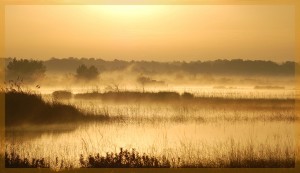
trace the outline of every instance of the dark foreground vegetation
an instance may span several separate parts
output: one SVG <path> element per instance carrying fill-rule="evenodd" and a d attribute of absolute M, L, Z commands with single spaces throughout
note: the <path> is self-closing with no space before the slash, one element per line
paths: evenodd
<path fill-rule="evenodd" d="M 50 102 L 45 102 L 40 94 L 37 94 L 30 91 L 23 91 L 20 86 L 16 82 L 12 86 L 7 88 L 0 93 L 1 95 L 5 95 L 5 126 L 12 126 L 30 124 L 41 124 L 43 125 L 48 124 L 71 123 L 79 121 L 92 120 L 103 120 L 108 119 L 108 117 L 99 115 L 96 116 L 87 114 L 82 112 L 75 107 L 71 105 L 67 105 L 56 101 Z"/>
<path fill-rule="evenodd" d="M 8 168 L 50 168 L 50 164 L 46 162 L 44 158 L 40 159 L 33 159 L 29 160 L 28 158 L 22 158 L 17 154 L 13 152 L 9 154 L 6 151 L 5 156 L 5 167 Z"/>
<path fill-rule="evenodd" d="M 173 158 L 170 160 L 164 156 L 160 157 L 156 157 L 148 155 L 144 153 L 141 155 L 133 149 L 131 151 L 125 150 L 121 148 L 119 153 L 109 153 L 107 152 L 105 156 L 100 155 L 99 153 L 94 155 L 90 155 L 86 157 L 80 154 L 79 164 L 80 162 L 80 168 L 169 168 L 173 167 L 182 168 L 217 168 L 215 167 L 224 168 L 295 168 L 295 158 L 276 158 L 278 159 L 272 157 L 268 158 L 245 158 L 233 157 L 228 160 L 220 160 L 220 163 L 205 163 L 197 162 L 192 164 L 190 163 L 186 163 L 179 158 L 175 159 Z M 56 162 L 51 165 L 43 158 L 39 159 L 35 159 L 22 158 L 15 153 L 5 153 L 5 168 L 50 168 L 59 167 L 60 170 L 66 169 L 70 169 L 74 168 L 72 165 L 66 166 L 63 160 L 59 161 L 56 157 Z"/>
<path fill-rule="evenodd" d="M 81 154 L 79 160 L 81 168 L 171 168 L 171 163 L 166 157 L 158 158 L 145 154 L 141 155 L 132 148 L 132 151 L 124 150 L 121 148 L 119 153 L 106 153 L 106 156 L 100 156 L 99 153 L 95 155 L 90 155 L 86 158 Z M 38 159 L 34 159 L 22 158 L 14 152 L 9 154 L 6 151 L 5 156 L 5 167 L 8 168 L 50 168 L 49 162 L 46 162 L 44 158 Z M 68 169 L 71 167 L 64 165 L 64 160 L 58 161 L 57 157 L 56 160 L 55 165 L 52 165 L 52 167 L 57 167 L 57 166 L 61 169 Z"/>
<path fill-rule="evenodd" d="M 80 163 L 82 168 L 170 168 L 171 166 L 170 162 L 166 157 L 158 158 L 151 156 L 145 154 L 141 155 L 133 149 L 132 150 L 131 152 L 127 150 L 123 151 L 122 147 L 119 153 L 106 153 L 106 156 L 100 156 L 100 154 L 99 153 L 95 155 L 94 156 L 90 155 L 86 158 L 84 158 L 82 154 L 80 157 Z"/>
<path fill-rule="evenodd" d="M 5 111 L 6 117 L 5 121 L 6 125 L 16 125 L 26 123 L 42 124 L 51 123 L 67 122 L 76 121 L 84 118 L 85 115 L 78 110 L 74 107 L 70 105 L 66 105 L 56 102 L 51 103 L 47 103 L 42 100 L 41 96 L 35 94 L 19 92 L 9 92 L 5 94 Z"/>

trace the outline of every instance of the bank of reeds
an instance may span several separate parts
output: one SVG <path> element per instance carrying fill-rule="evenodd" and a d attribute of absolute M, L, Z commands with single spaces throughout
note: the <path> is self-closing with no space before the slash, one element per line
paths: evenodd
<path fill-rule="evenodd" d="M 235 153 L 231 153 L 231 155 L 225 157 L 218 160 L 211 160 L 210 162 L 198 160 L 196 160 L 193 162 L 186 162 L 180 158 L 168 158 L 165 156 L 157 157 L 146 154 L 145 153 L 141 154 L 133 149 L 131 151 L 127 150 L 123 150 L 121 147 L 120 152 L 112 153 L 107 152 L 104 156 L 98 153 L 93 155 L 86 156 L 80 155 L 79 164 L 81 168 L 295 168 L 295 156 L 290 153 L 289 155 L 281 157 L 276 157 L 271 155 L 268 157 L 261 158 L 251 157 L 251 152 L 249 156 L 238 155 Z M 18 154 L 14 153 L 5 153 L 5 167 L 8 168 L 58 168 L 62 170 L 65 169 L 77 168 L 73 165 L 65 166 L 63 160 L 59 161 L 56 157 L 56 162 L 52 165 L 47 161 L 43 158 L 35 158 L 31 159 L 25 158 L 21 158 Z M 78 165 L 75 162 L 74 165 Z"/>
<path fill-rule="evenodd" d="M 27 124 L 48 124 L 71 123 L 80 121 L 99 120 L 106 120 L 110 117 L 103 115 L 96 115 L 98 116 L 88 114 L 81 111 L 74 106 L 69 104 L 64 104 L 60 102 L 56 101 L 50 102 L 46 102 L 43 100 L 41 95 L 29 91 L 23 92 L 24 91 L 9 90 L 11 91 L 1 92 L 5 97 L 5 122 L 6 126 L 13 126 Z"/>
<path fill-rule="evenodd" d="M 17 154 L 13 152 L 9 154 L 10 153 L 5 152 L 5 167 L 8 168 L 50 168 L 50 164 L 47 162 L 46 162 L 44 158 L 38 159 L 34 159 L 36 158 L 31 159 L 31 160 L 27 158 L 22 158 Z"/>
<path fill-rule="evenodd" d="M 171 166 L 170 162 L 164 155 L 162 158 L 158 158 L 153 156 L 145 155 L 147 154 L 140 155 L 134 148 L 130 151 L 126 150 L 124 150 L 121 148 L 119 153 L 106 153 L 106 156 L 100 156 L 100 154 L 99 153 L 95 155 L 94 156 L 90 155 L 86 158 L 85 159 L 83 155 L 80 156 L 80 164 L 82 168 L 170 168 Z"/>
<path fill-rule="evenodd" d="M 171 103 L 178 102 L 182 103 L 186 103 L 190 104 L 191 103 L 196 104 L 198 103 L 202 105 L 225 105 L 236 104 L 253 106 L 257 106 L 257 103 L 262 103 L 262 105 L 279 104 L 287 104 L 292 105 L 290 104 L 295 104 L 295 99 L 281 98 L 231 98 L 227 97 L 207 96 L 197 96 L 191 93 L 185 92 L 181 94 L 177 92 L 162 91 L 158 92 L 150 92 L 128 91 L 123 91 L 115 92 L 109 91 L 111 92 L 95 92 L 79 93 L 74 95 L 74 99 L 96 99 L 104 101 L 123 102 L 146 102 Z"/>

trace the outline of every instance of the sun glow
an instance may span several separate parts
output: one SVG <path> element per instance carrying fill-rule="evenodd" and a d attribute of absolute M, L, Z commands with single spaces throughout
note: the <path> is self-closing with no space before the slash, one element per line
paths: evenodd
<path fill-rule="evenodd" d="M 163 6 L 153 5 L 154 6 L 150 5 L 87 5 L 86 7 L 89 12 L 96 13 L 100 13 L 111 16 L 112 17 L 117 17 L 132 18 L 144 16 L 154 16 L 162 12 L 162 8 L 164 8 Z"/>
<path fill-rule="evenodd" d="M 88 57 L 99 57 L 110 59 L 147 59 L 163 61 L 208 59 L 237 58 L 245 57 L 252 59 L 262 58 L 281 61 L 287 58 L 291 60 L 295 57 L 294 52 L 294 11 L 292 7 L 286 6 L 274 6 L 196 5 L 64 5 L 35 5 L 15 6 L 5 6 L 5 52 L 7 57 L 38 57 L 42 59 L 53 57 L 67 57 L 71 56 Z"/>

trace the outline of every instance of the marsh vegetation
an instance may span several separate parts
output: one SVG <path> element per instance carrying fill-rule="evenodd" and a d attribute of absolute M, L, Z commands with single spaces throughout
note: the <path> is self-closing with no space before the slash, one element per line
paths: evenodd
<path fill-rule="evenodd" d="M 274 172 L 295 171 L 300 160 L 296 156 L 300 154 L 299 134 L 295 127 L 300 124 L 297 105 L 300 97 L 296 72 L 300 67 L 295 38 L 296 14 L 294 5 L 272 5 L 266 0 L 260 6 L 257 1 L 243 0 L 242 4 L 235 0 L 209 1 L 171 1 L 165 4 L 158 1 L 137 1 L 114 1 L 52 0 L 51 4 L 44 0 L 21 1 L 23 5 L 18 5 L 16 0 L 0 0 L 9 4 L 2 8 L 5 25 L 0 35 L 4 38 L 3 55 L 0 59 L 0 85 L 0 103 L 5 102 L 5 110 L 1 108 L 0 112 L 5 112 L 5 129 L 1 126 L 6 136 L 0 138 L 1 147 L 0 158 L 7 168 L 38 168 L 33 170 L 39 172 L 46 167 L 48 172 L 71 170 L 75 172 L 90 171 L 82 168 L 166 168 L 170 171 L 196 171 L 182 168 L 215 168 L 206 171 L 224 171 L 217 168 L 280 168 Z M 112 172 L 121 171 L 136 172 L 129 169 L 104 169 Z M 23 169 L 7 169 L 9 173 Z M 264 170 L 251 169 L 259 172 Z"/>
<path fill-rule="evenodd" d="M 6 161 L 7 167 L 45 167 L 49 166 L 56 169 L 87 167 L 295 167 L 295 157 L 294 124 L 297 119 L 294 108 L 295 104 L 295 99 L 240 99 L 196 97 L 192 94 L 164 93 L 106 93 L 110 96 L 103 96 L 105 93 L 79 94 L 70 100 L 60 100 L 50 104 L 46 97 L 44 102 L 38 95 L 23 93 L 13 93 L 8 92 L 6 98 L 21 96 L 27 98 L 34 97 L 35 105 L 41 104 L 38 108 L 52 109 L 45 114 L 36 112 L 39 117 L 29 117 L 25 114 L 21 117 L 7 118 L 7 130 Z M 72 124 L 72 130 L 64 131 L 58 124 Z M 6 114 L 13 115 L 20 115 L 11 111 L 15 109 L 8 106 Z M 42 122 L 44 128 L 53 127 L 43 131 L 38 130 Z M 126 154 L 116 151 L 121 147 L 125 148 Z M 27 122 L 27 126 L 15 126 L 21 122 Z M 132 148 L 135 148 L 142 153 L 138 156 Z M 30 110 L 30 105 L 26 105 L 26 113 Z M 36 135 L 31 136 L 27 134 L 36 132 Z M 57 117 L 53 115 L 61 115 Z"/>
<path fill-rule="evenodd" d="M 5 97 L 6 146 L 4 155 L 6 167 L 49 167 L 55 170 L 86 168 L 115 167 L 149 167 L 170 168 L 239 167 L 286 167 L 290 168 L 295 166 L 295 156 L 298 151 L 295 139 L 295 123 L 299 121 L 295 111 L 296 91 L 291 84 L 280 85 L 278 81 L 271 81 L 261 84 L 256 81 L 249 85 L 221 85 L 217 81 L 214 85 L 204 86 L 196 83 L 184 88 L 176 84 L 153 75 L 137 75 L 132 77 L 136 82 L 136 87 L 124 87 L 124 85 L 105 80 L 105 74 L 102 70 L 99 76 L 98 71 L 91 81 L 84 80 L 91 88 L 79 87 L 75 84 L 83 81 L 74 74 L 74 88 L 53 86 L 43 90 L 47 82 L 41 80 L 41 85 L 30 87 L 20 79 L 16 81 L 7 81 L 1 92 Z M 173 77 L 177 79 L 182 78 L 182 82 L 193 76 L 184 76 Z M 100 86 L 92 84 L 96 81 L 101 82 Z M 111 75 L 117 78 L 122 73 Z M 218 76 L 218 80 L 228 80 Z"/>

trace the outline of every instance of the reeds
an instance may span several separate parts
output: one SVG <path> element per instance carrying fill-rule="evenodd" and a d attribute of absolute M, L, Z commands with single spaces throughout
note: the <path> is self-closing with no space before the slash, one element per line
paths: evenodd
<path fill-rule="evenodd" d="M 94 156 L 90 155 L 86 158 L 84 158 L 82 154 L 80 157 L 80 163 L 82 168 L 170 168 L 171 166 L 170 161 L 164 156 L 161 158 L 157 158 L 153 156 L 146 155 L 145 153 L 141 155 L 133 149 L 131 151 L 125 150 L 122 149 L 124 148 L 120 148 L 120 152 L 118 153 L 106 153 L 106 156 L 100 156 L 100 154 L 99 153 L 95 155 Z"/>
<path fill-rule="evenodd" d="M 50 168 L 50 164 L 46 162 L 44 158 L 38 159 L 33 158 L 31 161 L 27 158 L 22 158 L 17 154 L 13 152 L 9 154 L 6 151 L 5 153 L 5 167 L 8 168 Z"/>
<path fill-rule="evenodd" d="M 187 162 L 179 157 L 169 159 L 165 156 L 157 157 L 145 154 L 146 153 L 141 154 L 134 149 L 128 150 L 120 148 L 120 152 L 110 152 L 112 153 L 107 152 L 105 156 L 103 156 L 98 153 L 93 155 L 86 156 L 80 155 L 79 162 L 80 168 L 295 168 L 295 155 L 288 154 L 284 157 L 279 157 L 273 156 L 270 152 L 268 157 L 261 158 L 257 157 L 253 157 L 253 153 L 249 153 L 246 155 L 241 155 L 244 151 L 237 150 L 231 151 L 228 156 L 214 160 L 206 161 L 208 160 L 197 160 L 197 159 L 192 162 Z M 5 156 L 5 167 L 8 168 L 59 168 L 59 170 L 77 168 L 73 165 L 69 165 L 68 167 L 64 165 L 64 160 L 59 160 L 57 156 L 54 163 L 54 165 L 50 165 L 49 161 L 47 161 L 43 158 L 39 159 L 35 158 L 30 159 L 26 158 L 22 158 L 17 154 L 13 152 L 9 154 L 6 151 Z"/>
<path fill-rule="evenodd" d="M 5 96 L 5 120 L 6 126 L 16 126 L 24 124 L 50 124 L 69 123 L 83 121 L 106 120 L 110 117 L 102 115 L 93 116 L 87 113 L 82 112 L 74 106 L 69 104 L 65 104 L 57 101 L 49 102 L 44 101 L 41 95 L 35 93 L 19 91 L 15 90 L 10 91 L 2 92 Z"/>
<path fill-rule="evenodd" d="M 65 104 L 59 101 L 45 102 L 39 94 L 28 92 L 24 92 L 21 88 L 7 90 L 3 93 L 6 97 L 6 125 L 19 125 L 23 123 L 29 123 L 42 125 L 49 124 L 67 123 L 102 120 L 125 120 L 128 125 L 134 124 L 136 119 L 142 123 L 141 132 L 133 125 L 134 134 L 129 133 L 129 135 L 138 136 L 144 135 L 144 131 L 151 130 L 147 126 L 147 120 L 164 123 L 163 128 L 171 128 L 172 124 L 182 124 L 188 121 L 203 125 L 216 122 L 218 126 L 223 123 L 224 128 L 228 129 L 228 125 L 242 123 L 246 126 L 255 126 L 260 120 L 264 123 L 279 122 L 287 126 L 292 125 L 297 119 L 295 112 L 295 99 L 258 99 L 240 98 L 198 97 L 190 93 L 162 92 L 153 93 L 149 92 L 117 92 L 76 94 L 74 100 L 91 99 L 112 100 L 112 106 L 103 105 L 99 106 L 99 101 L 92 105 L 89 101 L 86 106 L 73 103 Z M 192 135 L 188 138 L 183 138 L 183 147 L 178 146 L 172 150 L 167 145 L 170 133 L 166 134 L 161 146 L 157 144 L 155 147 L 159 152 L 149 154 L 146 148 L 142 155 L 133 149 L 129 150 L 120 148 L 120 152 L 109 152 L 103 155 L 97 153 L 105 143 L 119 147 L 119 143 L 115 144 L 111 138 L 124 137 L 124 141 L 132 136 L 115 136 L 113 129 L 123 129 L 119 124 L 109 124 L 103 123 L 86 133 L 96 139 L 88 146 L 95 149 L 85 155 L 79 155 L 82 149 L 59 151 L 62 158 L 59 162 L 55 154 L 46 156 L 47 154 L 18 145 L 24 151 L 33 153 L 31 158 L 22 157 L 14 152 L 5 154 L 5 167 L 23 167 L 28 168 L 57 167 L 64 170 L 66 163 L 70 164 L 68 168 L 149 168 L 188 168 L 192 167 L 197 168 L 215 167 L 220 168 L 226 167 L 231 168 L 243 168 L 247 167 L 258 168 L 266 167 L 271 168 L 276 168 L 280 167 L 291 168 L 295 166 L 295 152 L 292 144 L 280 143 L 284 140 L 269 139 L 261 143 L 256 142 L 254 147 L 250 142 L 244 141 L 243 146 L 231 143 L 218 146 L 204 145 L 199 149 L 198 143 L 188 144 L 198 140 Z M 67 140 L 72 142 L 81 137 L 82 133 L 78 133 Z M 163 129 L 159 129 L 159 123 L 155 124 L 156 135 L 161 135 Z M 94 132 L 100 130 L 103 134 L 107 133 L 108 138 L 102 138 Z M 48 144 L 34 143 L 37 148 L 44 147 Z M 178 129 L 172 129 L 177 131 L 178 139 L 182 138 Z M 58 145 L 51 150 L 61 150 L 60 146 Z M 286 132 L 276 132 L 275 136 L 284 134 Z M 117 102 L 126 104 L 122 106 L 118 106 Z M 106 129 L 100 128 L 105 125 L 110 127 Z M 44 160 L 50 156 L 52 161 Z M 71 148 L 69 143 L 65 148 Z M 243 126 L 235 129 L 242 130 Z M 263 145 L 270 142 L 269 146 Z M 238 137 L 233 140 L 239 141 Z M 85 126 L 82 131 L 87 130 Z M 199 134 L 202 129 L 198 129 Z M 262 148 L 257 145 L 262 144 Z M 90 123 L 86 126 L 90 127 Z"/>

